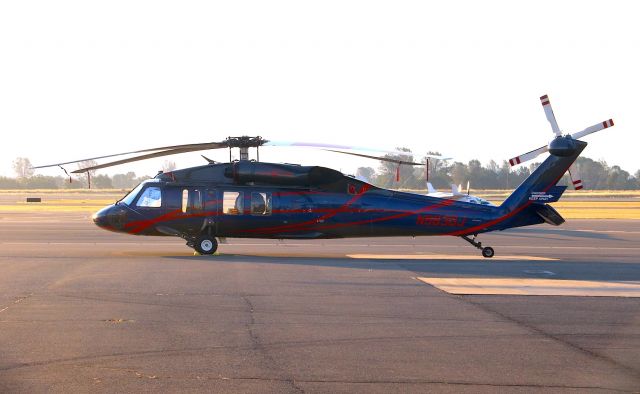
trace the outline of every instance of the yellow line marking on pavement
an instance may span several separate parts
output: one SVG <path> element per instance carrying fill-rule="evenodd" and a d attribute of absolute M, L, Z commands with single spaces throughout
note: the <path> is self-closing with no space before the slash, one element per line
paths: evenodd
<path fill-rule="evenodd" d="M 384 259 L 407 260 L 479 260 L 488 262 L 497 261 L 556 261 L 556 258 L 551 258 L 535 256 L 508 255 L 502 256 L 498 256 L 488 259 L 478 255 L 463 255 L 441 254 L 348 254 L 347 257 L 358 259 Z"/>
<path fill-rule="evenodd" d="M 528 278 L 431 278 L 420 277 L 416 279 L 452 294 L 477 295 L 526 295 L 567 296 L 619 297 L 640 297 L 640 282 L 636 281 L 615 282 L 611 281 L 592 281 Z"/>

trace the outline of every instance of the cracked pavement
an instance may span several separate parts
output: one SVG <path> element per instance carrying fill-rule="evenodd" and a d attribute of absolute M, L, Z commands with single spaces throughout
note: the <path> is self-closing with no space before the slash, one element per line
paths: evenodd
<path fill-rule="evenodd" d="M 414 279 L 418 276 L 453 276 L 522 277 L 534 272 L 552 271 L 562 278 L 640 279 L 640 258 L 635 250 L 640 225 L 626 224 L 630 234 L 597 235 L 609 228 L 620 229 L 619 223 L 582 221 L 570 224 L 564 236 L 553 228 L 483 237 L 499 251 L 558 258 L 552 261 L 505 261 L 489 263 L 476 259 L 474 250 L 455 238 L 411 238 L 290 242 L 230 240 L 216 257 L 193 256 L 180 240 L 169 238 L 139 238 L 101 231 L 77 214 L 57 214 L 34 231 L 33 222 L 14 220 L 0 226 L 0 392 L 286 392 L 525 392 L 637 392 L 640 388 L 640 302 L 633 297 L 465 296 L 449 294 Z M 345 256 L 354 253 L 452 253 L 469 253 L 469 259 L 353 259 Z M 579 246 L 603 246 L 602 250 L 580 251 Z M 569 240 L 573 249 L 553 248 Z"/>

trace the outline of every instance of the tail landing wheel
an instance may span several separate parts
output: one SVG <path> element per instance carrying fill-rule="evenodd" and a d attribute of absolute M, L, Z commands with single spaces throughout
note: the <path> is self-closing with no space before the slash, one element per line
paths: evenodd
<path fill-rule="evenodd" d="M 492 258 L 494 255 L 494 249 L 491 247 L 485 247 L 482 249 L 482 253 L 483 257 L 488 258 Z"/>
<path fill-rule="evenodd" d="M 467 236 L 461 236 L 461 238 L 468 242 L 476 248 L 481 250 L 482 252 L 482 256 L 486 258 L 491 258 L 493 257 L 495 253 L 493 248 L 491 247 L 482 247 L 482 243 L 477 241 L 476 240 L 477 234 L 475 234 L 472 239 Z"/>

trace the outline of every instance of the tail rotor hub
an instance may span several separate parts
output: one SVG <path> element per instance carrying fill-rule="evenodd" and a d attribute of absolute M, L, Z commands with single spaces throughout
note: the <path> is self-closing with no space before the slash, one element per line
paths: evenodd
<path fill-rule="evenodd" d="M 548 147 L 549 153 L 556 156 L 565 157 L 571 156 L 576 150 L 576 145 L 575 141 L 571 136 L 567 135 L 568 136 L 559 136 L 555 138 L 549 143 Z"/>
<path fill-rule="evenodd" d="M 586 128 L 584 130 L 569 134 L 563 136 L 557 122 L 548 95 L 543 95 L 540 99 L 547 118 L 550 124 L 555 137 L 549 144 L 515 157 L 509 160 L 509 163 L 512 167 L 533 159 L 548 151 L 552 155 L 562 157 L 568 157 L 574 155 L 578 146 L 577 141 L 582 137 L 613 126 L 614 122 L 610 119 Z M 582 189 L 582 182 L 574 162 L 568 170 L 571 181 L 576 190 Z"/>

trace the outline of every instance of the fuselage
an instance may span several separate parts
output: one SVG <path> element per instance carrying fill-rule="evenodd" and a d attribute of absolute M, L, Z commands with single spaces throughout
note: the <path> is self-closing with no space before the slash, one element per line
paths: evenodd
<path fill-rule="evenodd" d="M 330 183 L 317 185 L 277 186 L 256 182 L 237 182 L 238 176 L 230 176 L 237 181 L 211 182 L 199 181 L 169 174 L 165 174 L 141 184 L 118 203 L 105 208 L 94 215 L 95 224 L 110 230 L 140 235 L 171 235 L 186 238 L 196 236 L 206 231 L 218 237 L 301 239 L 390 236 L 456 235 L 472 234 L 500 229 L 511 219 L 498 207 L 464 202 L 378 188 L 365 182 L 343 175 L 333 175 Z M 515 225 L 538 224 L 523 223 Z"/>

